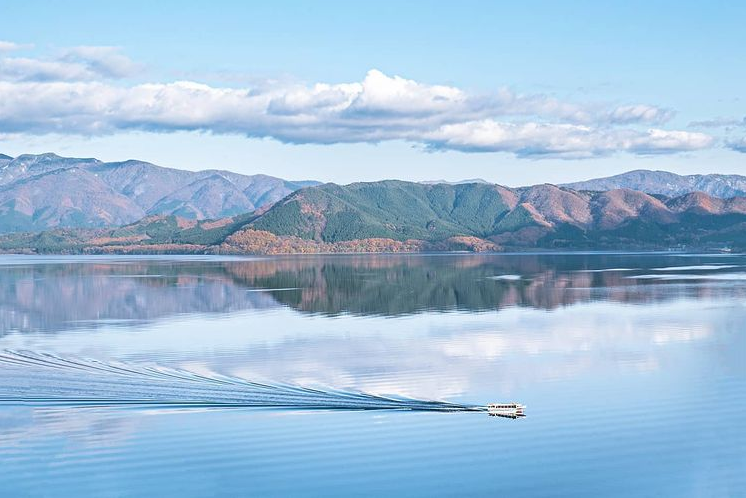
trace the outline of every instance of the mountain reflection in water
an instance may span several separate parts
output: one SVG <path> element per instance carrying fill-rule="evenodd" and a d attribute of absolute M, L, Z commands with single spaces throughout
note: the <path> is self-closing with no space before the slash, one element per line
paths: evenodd
<path fill-rule="evenodd" d="M 746 288 L 733 289 L 733 282 L 746 278 L 746 260 L 738 255 L 602 254 L 542 254 L 538 255 L 392 255 L 284 257 L 240 260 L 186 260 L 114 258 L 104 259 L 63 258 L 36 262 L 33 258 L 6 256 L 0 260 L 0 329 L 4 332 L 33 330 L 54 332 L 100 325 L 132 326 L 177 315 L 194 314 L 223 314 L 237 311 L 270 309 L 285 306 L 303 312 L 332 316 L 342 314 L 384 316 L 401 316 L 428 311 L 491 311 L 513 306 L 549 309 L 597 300 L 625 303 L 649 303 L 681 298 L 708 298 L 745 296 Z M 697 281 L 709 278 L 723 285 L 697 285 Z M 681 272 L 669 273 L 680 266 Z"/>

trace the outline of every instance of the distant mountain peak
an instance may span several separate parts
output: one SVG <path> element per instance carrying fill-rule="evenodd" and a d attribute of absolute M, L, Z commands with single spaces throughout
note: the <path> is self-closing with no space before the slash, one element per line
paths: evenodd
<path fill-rule="evenodd" d="M 63 157 L 56 154 L 57 153 L 49 152 L 34 154 L 28 153 L 22 154 L 17 157 L 17 159 L 38 159 L 36 160 L 47 159 L 59 158 Z"/>
<path fill-rule="evenodd" d="M 479 184 L 488 184 L 492 183 L 480 178 L 474 178 L 472 179 L 467 179 L 456 181 L 447 181 L 443 179 L 437 180 L 430 180 L 420 181 L 419 183 L 427 185 L 443 184 L 448 185 L 457 185 L 478 183 Z"/>
<path fill-rule="evenodd" d="M 162 166 L 158 166 L 149 162 L 140 160 L 132 159 L 128 159 L 123 161 L 108 162 L 103 164 L 109 167 L 117 167 L 139 165 L 143 165 L 156 167 L 163 168 Z"/>
<path fill-rule="evenodd" d="M 41 154 L 23 154 L 15 158 L 3 155 L 0 159 L 0 232 L 45 230 L 54 227 L 94 227 L 109 226 L 136 221 L 146 213 L 158 215 L 174 213 L 197 219 L 219 218 L 252 211 L 272 204 L 308 183 L 302 182 L 297 183 L 266 175 L 246 175 L 215 169 L 197 172 L 164 167 L 133 159 L 120 162 L 105 162 L 92 158 L 81 159 L 62 156 L 50 152 Z"/>
<path fill-rule="evenodd" d="M 652 194 L 664 195 L 670 197 L 677 197 L 688 193 L 700 191 L 714 197 L 727 198 L 746 195 L 746 176 L 736 175 L 713 174 L 680 175 L 667 171 L 638 169 L 608 177 L 565 184 L 563 186 L 576 190 L 597 191 L 605 191 L 622 188 L 626 188 Z"/>
<path fill-rule="evenodd" d="M 21 163 L 29 164 L 54 161 L 68 159 L 72 159 L 70 158 L 63 157 L 51 152 L 45 152 L 47 153 L 33 154 L 24 154 L 20 155 L 14 159 L 14 162 Z M 91 159 L 76 159 L 79 161 L 87 161 Z"/>

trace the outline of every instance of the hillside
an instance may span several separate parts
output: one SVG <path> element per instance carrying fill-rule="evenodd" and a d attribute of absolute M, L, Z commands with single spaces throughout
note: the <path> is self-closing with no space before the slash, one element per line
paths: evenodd
<path fill-rule="evenodd" d="M 67 158 L 48 153 L 39 155 L 26 154 L 13 158 L 0 154 L 0 232 L 37 231 L 53 228 L 83 228 L 116 226 L 136 221 L 147 215 L 161 215 L 174 214 L 187 219 L 204 219 L 219 218 L 264 208 L 300 188 L 317 182 L 292 182 L 265 175 L 243 175 L 223 170 L 208 170 L 195 172 L 157 166 L 146 162 L 132 160 L 108 163 L 93 159 Z"/>
<path fill-rule="evenodd" d="M 456 235 L 486 236 L 493 232 L 500 218 L 516 205 L 516 194 L 508 188 L 488 184 L 432 185 L 389 180 L 380 182 L 359 183 L 343 186 L 328 184 L 295 192 L 250 224 L 252 228 L 269 231 L 279 235 L 289 235 L 328 242 L 368 238 L 439 240 Z"/>
<path fill-rule="evenodd" d="M 113 229 L 54 230 L 41 233 L 11 234 L 0 237 L 0 250 L 19 252 L 126 253 L 184 252 L 189 253 L 267 254 L 337 252 L 400 252 L 449 250 L 492 251 L 511 249 L 615 249 L 722 248 L 746 249 L 746 197 L 722 199 L 699 192 L 675 197 L 654 196 L 630 189 L 619 189 L 603 192 L 579 191 L 547 184 L 517 189 L 480 183 L 451 185 L 382 181 L 347 185 L 325 184 L 297 190 L 265 210 L 214 220 L 197 221 L 171 215 L 148 216 L 135 223 Z"/>

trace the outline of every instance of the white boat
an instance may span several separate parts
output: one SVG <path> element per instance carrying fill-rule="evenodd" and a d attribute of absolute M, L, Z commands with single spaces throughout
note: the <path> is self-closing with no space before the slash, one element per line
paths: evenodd
<path fill-rule="evenodd" d="M 524 410 L 526 409 L 525 405 L 514 403 L 491 403 L 487 405 L 487 410 L 490 415 L 514 418 L 523 417 L 525 416 Z"/>

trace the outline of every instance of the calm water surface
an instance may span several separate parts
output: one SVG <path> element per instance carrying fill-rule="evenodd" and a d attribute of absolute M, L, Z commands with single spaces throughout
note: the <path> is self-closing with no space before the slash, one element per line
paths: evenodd
<path fill-rule="evenodd" d="M 525 254 L 236 258 L 190 258 L 0 257 L 0 495 L 5 496 L 265 496 L 467 496 L 512 493 L 517 496 L 744 496 L 746 488 L 746 256 L 673 254 Z M 526 419 L 493 418 L 477 411 L 357 410 L 352 391 L 399 400 L 438 400 L 463 405 L 514 400 L 528 405 Z M 252 396 L 246 380 L 275 389 L 284 406 L 221 406 L 222 402 Z M 123 405 L 106 402 L 106 388 L 115 398 L 152 396 L 164 402 Z M 111 368 L 125 369 L 127 382 L 112 384 Z M 309 392 L 330 404 L 308 410 Z M 196 393 L 211 402 L 184 406 Z"/>

